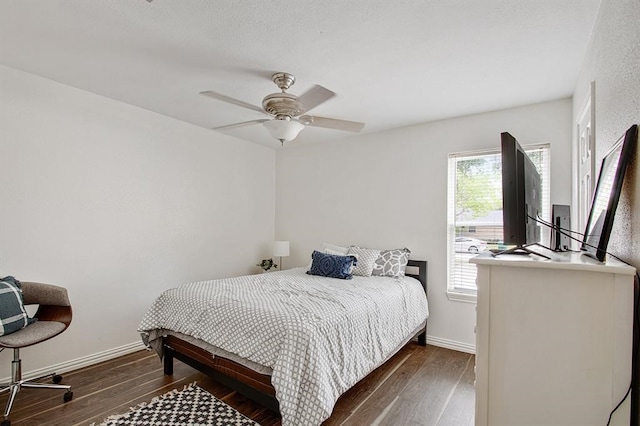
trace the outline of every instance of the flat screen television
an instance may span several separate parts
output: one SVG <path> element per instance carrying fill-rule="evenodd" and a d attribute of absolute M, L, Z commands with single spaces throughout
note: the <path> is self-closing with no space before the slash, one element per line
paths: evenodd
<path fill-rule="evenodd" d="M 638 136 L 637 125 L 633 125 L 625 133 L 612 147 L 603 158 L 597 183 L 585 231 L 581 250 L 587 255 L 595 258 L 602 263 L 606 257 L 606 251 L 610 237 L 615 215 L 623 184 L 624 176 L 629 163 L 633 160 L 635 154 Z"/>
<path fill-rule="evenodd" d="M 516 247 L 497 253 L 528 254 L 533 254 L 544 257 L 548 257 L 527 248 L 540 242 L 540 227 L 537 220 L 542 210 L 541 189 L 541 180 L 540 175 L 531 159 L 513 136 L 507 132 L 502 132 L 501 138 L 502 185 L 503 205 L 503 239 L 505 245 L 512 245 Z"/>

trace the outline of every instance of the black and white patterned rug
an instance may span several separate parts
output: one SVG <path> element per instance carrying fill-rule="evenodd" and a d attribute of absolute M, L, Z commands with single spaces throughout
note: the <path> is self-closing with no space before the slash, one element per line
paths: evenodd
<path fill-rule="evenodd" d="M 192 383 L 180 391 L 175 390 L 155 398 L 151 402 L 132 407 L 130 412 L 111 416 L 97 426 L 135 425 L 154 426 L 182 426 L 186 425 L 201 426 L 207 425 L 220 426 L 259 426 L 259 424 L 247 418 L 194 383 Z"/>

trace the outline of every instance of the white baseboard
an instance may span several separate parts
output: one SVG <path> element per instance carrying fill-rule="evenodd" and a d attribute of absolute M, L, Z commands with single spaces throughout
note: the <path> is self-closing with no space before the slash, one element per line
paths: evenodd
<path fill-rule="evenodd" d="M 146 349 L 141 340 L 135 342 L 86 356 L 35 370 L 29 371 L 22 374 L 23 379 L 28 380 L 48 375 L 53 373 L 60 374 L 86 367 L 105 361 L 106 361 L 141 350 Z M 0 378 L 0 382 L 5 383 L 11 381 L 11 377 Z"/>
<path fill-rule="evenodd" d="M 75 359 L 24 373 L 23 374 L 23 379 L 27 380 L 44 376 L 54 372 L 60 374 L 86 367 L 102 362 L 106 361 L 141 350 L 146 349 L 142 341 L 137 341 L 132 343 Z M 475 345 L 468 344 L 432 336 L 427 336 L 427 343 L 432 345 L 454 350 L 467 353 L 475 354 Z M 0 378 L 0 382 L 11 382 L 11 377 Z"/>
<path fill-rule="evenodd" d="M 441 347 L 471 354 L 475 354 L 475 345 L 459 342 L 428 335 L 427 338 L 427 344 Z"/>

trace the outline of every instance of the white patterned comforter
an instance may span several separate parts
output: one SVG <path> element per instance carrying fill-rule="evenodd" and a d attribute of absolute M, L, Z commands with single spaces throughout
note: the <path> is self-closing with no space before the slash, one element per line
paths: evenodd
<path fill-rule="evenodd" d="M 279 403 L 283 426 L 298 425 L 318 425 L 329 416 L 338 397 L 383 362 L 425 324 L 428 313 L 427 301 L 420 283 L 413 278 L 361 277 L 355 275 L 351 281 L 306 275 L 304 267 L 286 271 L 192 283 L 166 291 L 153 303 L 140 324 L 139 330 L 146 344 L 153 346 L 165 330 L 172 330 L 192 336 L 257 363 L 272 368 L 272 382 Z"/>

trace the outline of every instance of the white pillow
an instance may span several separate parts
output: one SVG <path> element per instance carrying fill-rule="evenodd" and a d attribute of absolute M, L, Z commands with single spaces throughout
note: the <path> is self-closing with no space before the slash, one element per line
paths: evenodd
<path fill-rule="evenodd" d="M 322 250 L 320 251 L 331 254 L 346 255 L 348 254 L 349 248 L 322 242 Z"/>

